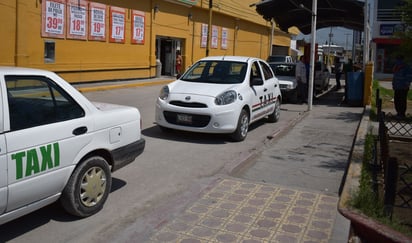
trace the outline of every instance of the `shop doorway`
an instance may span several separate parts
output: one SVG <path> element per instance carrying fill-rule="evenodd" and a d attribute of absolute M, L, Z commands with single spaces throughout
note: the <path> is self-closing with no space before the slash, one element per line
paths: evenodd
<path fill-rule="evenodd" d="M 160 60 L 161 64 L 162 64 L 161 75 L 168 76 L 175 76 L 177 75 L 176 70 L 176 53 L 178 50 L 182 52 L 183 47 L 182 49 L 183 42 L 181 39 L 166 37 L 162 37 L 158 36 L 157 38 L 156 36 L 156 58 Z"/>

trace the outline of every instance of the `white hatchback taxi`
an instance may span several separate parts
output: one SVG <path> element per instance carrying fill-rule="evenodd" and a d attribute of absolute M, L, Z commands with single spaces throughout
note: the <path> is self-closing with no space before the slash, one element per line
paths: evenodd
<path fill-rule="evenodd" d="M 271 122 L 277 122 L 280 116 L 281 94 L 278 81 L 267 62 L 259 58 L 236 56 L 213 56 L 201 59 L 194 64 L 177 80 L 163 87 L 156 102 L 156 112 L 155 119 L 157 124 L 162 130 L 169 129 L 174 129 L 194 132 L 215 133 L 224 133 L 229 134 L 233 141 L 241 141 L 246 138 L 249 126 L 253 122 L 266 117 Z"/>
<path fill-rule="evenodd" d="M 110 104 L 92 103 L 73 87 L 53 72 L 35 69 L 8 67 L 0 67 L 0 225 L 58 200 L 69 213 L 81 217 L 87 217 L 99 211 L 107 199 L 111 186 L 111 173 L 134 161 L 137 156 L 144 151 L 145 141 L 141 136 L 141 117 L 137 108 Z"/>

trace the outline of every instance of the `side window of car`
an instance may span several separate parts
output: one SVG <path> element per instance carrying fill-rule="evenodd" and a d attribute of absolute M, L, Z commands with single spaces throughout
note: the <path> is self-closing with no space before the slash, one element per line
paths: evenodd
<path fill-rule="evenodd" d="M 262 78 L 261 75 L 260 68 L 257 62 L 254 62 L 251 69 L 251 80 L 255 78 Z"/>
<path fill-rule="evenodd" d="M 273 72 L 272 73 L 271 69 L 266 63 L 260 62 L 260 64 L 262 68 L 265 79 L 266 80 L 267 80 L 274 77 Z"/>
<path fill-rule="evenodd" d="M 39 76 L 7 76 L 5 77 L 8 96 L 10 119 L 10 126 L 12 131 L 29 128 L 42 125 L 83 117 L 85 114 L 84 110 L 62 89 L 51 80 L 45 77 Z"/>

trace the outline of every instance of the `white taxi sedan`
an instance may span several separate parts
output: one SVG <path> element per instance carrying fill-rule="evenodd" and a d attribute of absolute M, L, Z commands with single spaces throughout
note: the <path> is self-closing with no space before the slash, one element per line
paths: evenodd
<path fill-rule="evenodd" d="M 66 211 L 80 217 L 87 217 L 101 210 L 110 192 L 112 181 L 111 173 L 133 162 L 144 150 L 145 141 L 141 134 L 141 118 L 138 108 L 102 103 L 92 103 L 71 85 L 54 73 L 44 70 L 10 67 L 0 67 L 0 225 L 59 200 Z"/>
<path fill-rule="evenodd" d="M 156 112 L 155 119 L 157 124 L 162 130 L 173 129 L 195 132 L 214 133 L 229 133 L 233 141 L 241 141 L 246 138 L 249 126 L 253 122 L 266 117 L 271 122 L 277 122 L 280 116 L 281 94 L 278 81 L 267 62 L 259 58 L 235 56 L 216 56 L 203 58 L 194 64 L 177 80 L 162 88 L 156 103 Z"/>

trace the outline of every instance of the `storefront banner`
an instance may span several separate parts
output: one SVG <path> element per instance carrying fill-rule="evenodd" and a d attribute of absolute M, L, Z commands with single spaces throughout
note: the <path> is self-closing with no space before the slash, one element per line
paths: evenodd
<path fill-rule="evenodd" d="M 381 24 L 380 27 L 380 35 L 383 36 L 391 36 L 395 35 L 396 32 L 404 32 L 405 30 L 404 26 L 401 24 Z"/>
<path fill-rule="evenodd" d="M 90 2 L 89 6 L 90 12 L 89 40 L 104 41 L 106 40 L 106 6 L 107 5 L 98 3 Z"/>
<path fill-rule="evenodd" d="M 206 48 L 207 44 L 208 28 L 208 24 L 202 24 L 201 35 L 201 48 Z"/>
<path fill-rule="evenodd" d="M 126 12 L 124 8 L 115 7 L 111 6 L 110 9 L 110 42 L 123 43 L 125 43 L 125 18 Z"/>
<path fill-rule="evenodd" d="M 211 48 L 217 49 L 218 47 L 218 35 L 219 29 L 218 31 L 218 26 L 212 26 L 212 33 L 211 44 Z"/>
<path fill-rule="evenodd" d="M 43 0 L 42 3 L 42 37 L 65 38 L 65 0 Z"/>
<path fill-rule="evenodd" d="M 68 24 L 67 33 L 67 38 L 75 39 L 79 39 L 86 40 L 87 38 L 87 27 L 88 25 L 87 20 L 88 6 L 87 1 L 83 0 L 68 0 L 67 5 L 67 20 Z"/>
<path fill-rule="evenodd" d="M 144 44 L 145 28 L 145 13 L 141 11 L 133 10 L 132 15 L 132 38 L 131 43 L 136 44 Z"/>
<path fill-rule="evenodd" d="M 227 46 L 228 34 L 228 30 L 229 29 L 225 28 L 222 27 L 221 33 L 222 31 L 221 45 L 221 49 L 227 49 L 228 45 Z"/>

